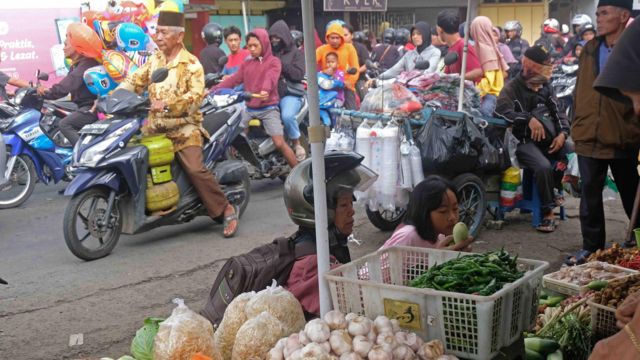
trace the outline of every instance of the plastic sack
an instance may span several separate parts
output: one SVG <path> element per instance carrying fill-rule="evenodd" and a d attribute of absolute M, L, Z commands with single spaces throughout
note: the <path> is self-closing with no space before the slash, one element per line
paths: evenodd
<path fill-rule="evenodd" d="M 214 342 L 216 346 L 220 351 L 224 360 L 230 360 L 236 336 L 238 331 L 242 325 L 246 322 L 247 318 L 245 311 L 246 304 L 255 296 L 256 292 L 249 292 L 247 293 L 243 293 L 234 298 L 229 304 L 224 313 L 224 316 L 214 335 Z"/>
<path fill-rule="evenodd" d="M 517 158 L 516 153 L 517 147 L 520 143 L 518 139 L 513 135 L 511 128 L 507 128 L 505 132 L 504 145 L 505 149 L 509 156 L 511 162 L 511 166 L 518 168 L 520 168 Z"/>
<path fill-rule="evenodd" d="M 444 174 L 453 175 L 476 170 L 479 159 L 479 153 L 472 145 L 472 138 L 470 132 L 471 127 L 476 127 L 466 115 L 453 118 L 445 116 L 436 113 L 431 118 L 429 122 L 420 131 L 416 139 L 422 155 L 423 167 L 426 173 Z"/>
<path fill-rule="evenodd" d="M 154 360 L 190 360 L 192 356 L 197 353 L 201 353 L 209 357 L 214 360 L 221 360 L 222 356 L 215 346 L 214 341 L 214 333 L 212 324 L 205 318 L 189 309 L 181 298 L 172 300 L 177 306 L 172 312 L 171 316 L 161 323 L 154 340 Z"/>
<path fill-rule="evenodd" d="M 382 130 L 382 159 L 380 175 L 380 204 L 382 209 L 394 211 L 396 207 L 395 202 L 396 186 L 398 179 L 399 157 L 399 147 L 398 126 L 393 123 L 391 123 Z"/>
<path fill-rule="evenodd" d="M 233 348 L 231 360 L 265 359 L 269 351 L 277 342 L 281 338 L 285 336 L 284 327 L 282 323 L 274 316 L 268 312 L 264 311 L 257 316 L 248 320 L 242 325 L 238 331 Z"/>
<path fill-rule="evenodd" d="M 291 292 L 285 290 L 282 286 L 278 286 L 274 279 L 272 285 L 259 292 L 248 301 L 245 307 L 245 312 L 247 319 L 251 319 L 259 315 L 265 311 L 276 317 L 282 323 L 285 334 L 291 334 L 299 331 L 303 329 L 306 323 L 303 310 L 300 303 Z"/>
<path fill-rule="evenodd" d="M 355 152 L 363 156 L 364 158 L 361 164 L 371 169 L 371 128 L 367 121 L 363 121 L 358 127 L 356 131 Z M 369 195 L 369 191 L 368 189 L 363 192 L 358 191 L 354 194 L 356 198 L 359 202 L 365 201 Z"/>
<path fill-rule="evenodd" d="M 383 143 L 382 134 L 383 126 L 381 121 L 377 121 L 371 128 L 370 134 L 371 152 L 371 169 L 377 174 L 381 174 L 382 162 L 382 151 Z M 380 177 L 379 177 L 370 188 L 369 191 L 369 206 L 370 210 L 375 211 L 378 209 L 378 194 L 380 190 Z"/>
<path fill-rule="evenodd" d="M 414 94 L 401 84 L 395 83 L 390 86 L 384 86 L 369 90 L 361 104 L 360 111 L 364 112 L 379 113 L 388 113 L 393 112 L 412 113 L 422 110 L 422 106 Z"/>
<path fill-rule="evenodd" d="M 413 187 L 417 186 L 421 182 L 424 180 L 424 174 L 421 154 L 420 153 L 420 149 L 412 142 L 410 150 L 410 156 L 411 168 Z"/>
<path fill-rule="evenodd" d="M 471 146 L 479 153 L 478 161 L 476 169 L 486 171 L 501 171 L 503 166 L 500 155 L 500 151 L 491 143 L 485 132 L 480 130 L 474 121 L 467 121 Z"/>
<path fill-rule="evenodd" d="M 411 144 L 404 137 L 400 146 L 400 187 L 403 189 L 412 189 L 413 185 L 411 165 L 411 156 L 410 158 L 411 150 Z"/>

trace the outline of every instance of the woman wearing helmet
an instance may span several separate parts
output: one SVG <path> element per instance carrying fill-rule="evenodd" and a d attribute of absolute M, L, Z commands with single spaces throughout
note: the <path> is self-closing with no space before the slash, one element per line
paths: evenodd
<path fill-rule="evenodd" d="M 396 33 L 396 30 L 392 28 L 386 28 L 382 34 L 382 43 L 376 45 L 373 49 L 370 55 L 373 62 L 378 63 L 381 71 L 385 71 L 397 64 L 401 57 L 398 47 L 394 45 Z"/>
<path fill-rule="evenodd" d="M 577 44 L 582 40 L 581 35 L 581 31 L 584 26 L 592 24 L 592 19 L 588 15 L 584 14 L 577 14 L 572 18 L 571 25 L 574 35 L 567 42 L 564 49 L 564 56 L 570 55 Z"/>
<path fill-rule="evenodd" d="M 514 68 L 513 73 L 517 74 L 521 68 L 519 64 L 521 63 L 523 55 L 530 46 L 527 40 L 521 38 L 523 28 L 521 24 L 518 20 L 512 20 L 506 22 L 504 28 L 507 38 L 506 42 L 516 60 L 520 63 L 512 68 Z"/>
<path fill-rule="evenodd" d="M 223 36 L 223 28 L 221 25 L 214 23 L 209 23 L 204 26 L 201 34 L 202 38 L 207 44 L 207 45 L 200 53 L 199 59 L 204 69 L 204 74 L 214 73 L 218 73 L 222 71 L 222 67 L 219 62 L 219 59 L 227 55 L 223 52 L 219 47 L 222 42 Z"/>
<path fill-rule="evenodd" d="M 333 263 L 346 263 L 351 261 L 349 250 L 347 246 L 347 239 L 353 231 L 354 217 L 353 199 L 355 191 L 365 191 L 376 179 L 378 175 L 360 163 L 365 159 L 361 155 L 351 152 L 336 152 L 325 154 L 325 178 L 327 198 L 327 208 L 330 256 Z M 291 237 L 297 245 L 306 242 L 315 242 L 315 217 L 313 197 L 313 186 L 311 170 L 311 160 L 307 159 L 296 166 L 288 176 L 284 186 L 284 200 L 291 220 L 300 227 Z M 314 314 L 319 314 L 319 297 L 317 263 L 317 255 L 302 256 L 295 262 L 285 286 L 300 302 L 307 313 Z"/>

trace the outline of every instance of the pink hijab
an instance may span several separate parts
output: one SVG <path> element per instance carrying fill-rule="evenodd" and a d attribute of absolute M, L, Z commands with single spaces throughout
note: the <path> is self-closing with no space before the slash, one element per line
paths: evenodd
<path fill-rule="evenodd" d="M 475 42 L 475 49 L 481 64 L 483 71 L 487 72 L 488 71 L 499 70 L 506 72 L 509 68 L 502 55 L 495 40 L 492 35 L 493 27 L 491 20 L 485 16 L 477 16 L 472 22 L 470 26 L 470 34 Z"/>

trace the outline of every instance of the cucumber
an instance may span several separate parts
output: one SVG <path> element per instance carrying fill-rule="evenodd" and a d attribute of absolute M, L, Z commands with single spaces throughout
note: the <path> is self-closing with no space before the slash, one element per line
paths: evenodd
<path fill-rule="evenodd" d="M 539 338 L 525 338 L 524 341 L 526 349 L 532 350 L 538 353 L 546 355 L 554 352 L 558 350 L 560 346 L 557 342 L 552 340 Z"/>
<path fill-rule="evenodd" d="M 608 282 L 604 280 L 593 280 L 595 281 L 591 281 L 587 286 L 590 290 L 599 291 L 603 289 L 608 286 Z"/>
<path fill-rule="evenodd" d="M 544 360 L 545 358 L 544 356 L 537 352 L 529 349 L 527 348 L 525 348 L 525 360 Z"/>
<path fill-rule="evenodd" d="M 560 349 L 548 355 L 546 359 L 549 360 L 563 360 L 563 354 L 561 350 Z"/>

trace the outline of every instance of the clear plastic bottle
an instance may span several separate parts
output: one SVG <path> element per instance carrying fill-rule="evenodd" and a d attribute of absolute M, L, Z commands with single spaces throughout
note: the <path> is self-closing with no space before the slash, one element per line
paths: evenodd
<path fill-rule="evenodd" d="M 411 168 L 413 185 L 414 187 L 418 184 L 424 179 L 424 175 L 420 150 L 414 143 L 412 143 L 410 151 Z"/>
<path fill-rule="evenodd" d="M 391 123 L 384 128 L 382 132 L 382 159 L 380 177 L 380 203 L 383 209 L 388 210 L 395 210 L 395 195 L 398 176 L 399 156 L 399 146 L 398 129 L 397 125 Z"/>
<path fill-rule="evenodd" d="M 381 173 L 383 145 L 382 136 L 383 126 L 380 120 L 371 127 L 370 135 L 371 151 L 371 169 L 379 176 L 375 183 L 371 186 L 369 194 L 369 209 L 373 211 L 378 211 L 378 194 L 380 190 L 381 178 Z"/>
<path fill-rule="evenodd" d="M 363 156 L 364 158 L 362 164 L 367 167 L 371 169 L 371 128 L 366 120 L 356 129 L 356 137 L 355 152 Z M 369 190 L 362 192 L 359 191 L 355 193 L 356 199 L 360 202 L 366 201 L 369 194 Z"/>
<path fill-rule="evenodd" d="M 400 151 L 401 161 L 400 165 L 401 169 L 400 176 L 400 180 L 399 184 L 401 188 L 406 189 L 412 189 L 413 185 L 412 178 L 411 163 L 410 154 L 411 146 L 407 140 L 404 137 L 400 146 Z"/>

